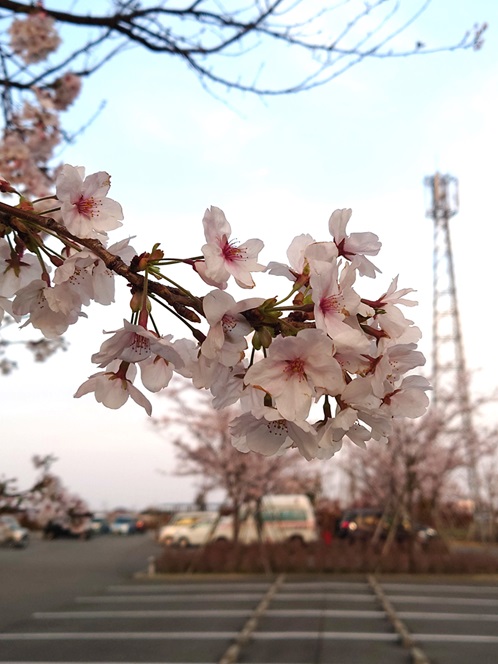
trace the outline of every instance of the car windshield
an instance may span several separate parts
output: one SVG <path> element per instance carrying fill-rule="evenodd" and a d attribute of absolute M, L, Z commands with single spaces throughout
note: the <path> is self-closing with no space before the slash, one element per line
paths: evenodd
<path fill-rule="evenodd" d="M 5 515 L 1 517 L 1 522 L 10 527 L 13 528 L 19 529 L 21 527 L 15 517 Z"/>
<path fill-rule="evenodd" d="M 168 525 L 191 527 L 200 523 L 212 523 L 215 517 L 211 514 L 206 512 L 202 514 L 188 513 L 179 513 L 173 516 L 170 521 Z"/>

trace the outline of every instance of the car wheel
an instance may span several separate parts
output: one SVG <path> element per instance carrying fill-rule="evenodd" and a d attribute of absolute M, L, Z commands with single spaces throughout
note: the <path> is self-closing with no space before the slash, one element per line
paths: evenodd
<path fill-rule="evenodd" d="M 190 544 L 188 539 L 184 537 L 183 537 L 178 540 L 178 547 L 183 548 L 183 549 L 188 548 L 189 544 Z"/>
<path fill-rule="evenodd" d="M 299 535 L 292 535 L 288 540 L 290 546 L 292 550 L 297 550 L 301 549 L 305 547 L 305 543 L 303 538 Z"/>

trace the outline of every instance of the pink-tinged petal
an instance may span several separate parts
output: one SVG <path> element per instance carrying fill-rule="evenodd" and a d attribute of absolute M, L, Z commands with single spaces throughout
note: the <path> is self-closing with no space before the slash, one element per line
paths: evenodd
<path fill-rule="evenodd" d="M 81 385 L 74 394 L 74 398 L 80 398 L 80 397 L 95 391 L 96 381 L 96 377 L 91 377 Z"/>
<path fill-rule="evenodd" d="M 352 209 L 336 209 L 329 218 L 329 233 L 333 236 L 336 243 L 339 244 L 346 236 L 346 227 L 352 215 Z"/>
<path fill-rule="evenodd" d="M 112 230 L 123 225 L 120 220 L 124 218 L 122 207 L 117 201 L 109 198 L 104 199 L 98 199 L 99 203 L 96 207 L 93 216 L 95 222 L 102 220 L 105 224 L 104 230 Z"/>
<path fill-rule="evenodd" d="M 109 173 L 102 171 L 91 174 L 85 180 L 82 189 L 82 193 L 85 198 L 89 197 L 100 198 L 106 196 L 110 188 L 110 178 Z"/>
<path fill-rule="evenodd" d="M 236 303 L 233 297 L 229 294 L 221 290 L 217 289 L 207 294 L 203 299 L 203 307 L 204 313 L 209 324 L 212 325 L 220 321 L 227 311 L 234 307 Z"/>
<path fill-rule="evenodd" d="M 193 268 L 199 275 L 204 282 L 211 286 L 213 286 L 223 290 L 227 288 L 228 283 L 227 280 L 229 276 L 228 272 L 225 271 L 225 275 L 222 279 L 218 280 L 213 279 L 208 276 L 206 263 L 203 261 L 195 261 Z"/>
<path fill-rule="evenodd" d="M 312 391 L 309 384 L 306 380 L 301 380 L 296 377 L 287 382 L 285 391 L 275 397 L 275 403 L 277 410 L 281 413 L 282 417 L 290 421 L 297 420 L 305 420 L 309 413 L 312 401 Z"/>
<path fill-rule="evenodd" d="M 76 201 L 81 194 L 81 189 L 84 177 L 85 171 L 84 167 L 75 167 L 67 164 L 62 167 L 61 171 L 56 180 L 56 195 L 59 200 L 64 199 L 68 199 L 72 201 L 73 197 Z"/>
<path fill-rule="evenodd" d="M 129 397 L 128 388 L 130 384 L 127 380 L 118 378 L 113 378 L 111 374 L 106 380 L 97 380 L 95 387 L 95 399 L 100 403 L 111 409 L 118 409 L 125 404 Z"/>
<path fill-rule="evenodd" d="M 290 421 L 287 423 L 290 437 L 302 456 L 309 461 L 316 457 L 318 450 L 317 437 L 311 426 L 303 428 L 307 423 L 303 422 L 299 425 L 295 422 Z"/>
<path fill-rule="evenodd" d="M 303 271 L 305 263 L 305 251 L 309 245 L 315 242 L 314 238 L 308 234 L 301 234 L 293 239 L 287 251 L 287 255 L 291 268 L 300 274 Z"/>
<path fill-rule="evenodd" d="M 151 416 L 152 410 L 152 406 L 149 400 L 132 384 L 128 382 L 127 388 L 130 396 L 133 400 L 138 405 L 144 408 L 148 415 Z"/>
<path fill-rule="evenodd" d="M 205 237 L 208 243 L 215 243 L 224 236 L 229 239 L 231 232 L 231 227 L 225 216 L 224 212 L 220 208 L 213 206 L 206 210 L 202 221 L 204 229 Z"/>

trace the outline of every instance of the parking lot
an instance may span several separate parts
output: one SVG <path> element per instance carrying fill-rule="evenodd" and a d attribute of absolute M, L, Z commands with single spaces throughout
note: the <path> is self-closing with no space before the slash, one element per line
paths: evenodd
<path fill-rule="evenodd" d="M 52 566 L 53 598 L 35 589 L 47 574 L 44 567 L 31 577 L 33 593 L 25 586 L 22 607 L 9 616 L 4 612 L 0 634 L 0 662 L 60 662 L 141 662 L 174 664 L 327 664 L 425 664 L 468 664 L 473 661 L 498 662 L 498 581 L 407 577 L 338 577 L 331 575 L 257 577 L 233 576 L 165 577 L 158 579 L 132 578 L 129 560 L 135 560 L 135 568 L 145 570 L 147 555 L 156 545 L 146 538 L 110 538 L 86 542 L 36 543 L 30 551 L 18 552 L 25 557 L 22 564 L 11 551 L 0 557 L 1 571 L 11 573 L 9 583 L 13 589 L 13 574 L 22 582 L 22 569 L 29 570 L 33 564 Z M 8 600 L 2 591 L 2 609 L 8 611 Z M 63 563 L 72 552 L 73 564 Z M 117 569 L 113 568 L 109 555 L 115 557 Z M 70 574 L 77 577 L 69 587 Z M 15 592 L 9 601 L 16 602 Z"/>

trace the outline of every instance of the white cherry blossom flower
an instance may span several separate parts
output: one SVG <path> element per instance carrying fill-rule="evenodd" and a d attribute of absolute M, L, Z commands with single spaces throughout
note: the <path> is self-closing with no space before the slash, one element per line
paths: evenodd
<path fill-rule="evenodd" d="M 92 356 L 92 361 L 101 367 L 105 367 L 115 359 L 120 359 L 131 363 L 140 362 L 147 359 L 152 355 L 157 355 L 176 365 L 181 366 L 183 362 L 171 343 L 171 335 L 161 338 L 140 325 L 133 325 L 124 319 L 122 328 L 114 333 L 112 337 L 106 340 L 101 346 L 100 351 Z"/>
<path fill-rule="evenodd" d="M 214 377 L 210 385 L 210 391 L 213 396 L 212 406 L 216 409 L 221 409 L 235 404 L 242 398 L 245 387 L 243 381 L 243 377 L 247 369 L 242 362 L 234 366 L 228 367 L 218 364 L 218 370 L 214 372 Z"/>
<path fill-rule="evenodd" d="M 48 287 L 43 280 L 37 279 L 18 291 L 12 306 L 13 313 L 17 316 L 29 314 L 29 318 L 22 327 L 30 324 L 41 331 L 45 337 L 51 339 L 61 336 L 71 324 L 75 324 L 79 317 L 86 315 L 80 312 L 81 302 L 74 292 L 61 286 Z"/>
<path fill-rule="evenodd" d="M 351 217 L 352 213 L 352 209 L 338 209 L 333 212 L 329 220 L 329 230 L 338 249 L 339 255 L 344 257 L 351 261 L 353 267 L 359 271 L 359 274 L 374 278 L 376 273 L 381 271 L 365 256 L 373 256 L 377 255 L 381 247 L 378 236 L 371 232 L 353 233 L 349 235 L 346 234 L 346 227 Z"/>
<path fill-rule="evenodd" d="M 334 395 L 339 394 L 345 385 L 341 367 L 333 356 L 334 352 L 333 342 L 321 331 L 314 329 L 301 330 L 295 337 L 279 337 L 274 340 L 268 350 L 268 356 L 251 366 L 248 370 L 244 379 L 245 384 L 264 390 L 273 397 L 277 409 L 283 418 L 289 420 L 305 420 L 308 415 L 313 399 L 323 393 Z"/>
<path fill-rule="evenodd" d="M 400 417 L 417 418 L 425 414 L 429 404 L 429 399 L 425 391 L 432 389 L 427 379 L 419 375 L 410 375 L 403 379 L 400 386 L 391 393 L 384 397 L 380 412 L 383 413 L 384 411 L 392 417 Z"/>
<path fill-rule="evenodd" d="M 218 289 L 207 294 L 203 299 L 203 310 L 210 327 L 205 340 L 201 346 L 201 352 L 206 358 L 211 360 L 215 359 L 225 366 L 233 366 L 239 362 L 247 346 L 246 336 L 252 332 L 252 327 L 244 317 L 241 312 L 258 307 L 266 300 L 262 298 L 250 298 L 237 303 L 231 295 Z"/>
<path fill-rule="evenodd" d="M 85 178 L 85 169 L 81 167 L 75 167 L 65 164 L 56 180 L 56 197 L 61 203 L 61 213 L 63 221 L 69 231 L 79 237 L 98 237 L 103 238 L 107 236 L 106 231 L 115 229 L 122 225 L 123 213 L 120 204 L 107 196 L 110 186 L 110 177 L 108 173 L 103 171 L 92 174 Z"/>
<path fill-rule="evenodd" d="M 324 331 L 333 339 L 338 335 L 346 333 L 352 329 L 343 321 L 349 317 L 355 317 L 360 305 L 360 298 L 352 287 L 355 280 L 355 271 L 348 265 L 344 266 L 339 279 L 339 263 L 335 260 L 332 262 L 316 261 L 312 263 L 310 282 L 314 304 L 316 327 Z M 357 329 L 358 335 L 364 336 Z"/>
<path fill-rule="evenodd" d="M 264 245 L 260 239 L 251 239 L 239 245 L 229 239 L 231 234 L 231 228 L 222 210 L 216 207 L 212 207 L 206 210 L 203 221 L 204 230 L 207 243 L 201 248 L 206 262 L 199 261 L 195 262 L 195 269 L 207 283 L 224 290 L 230 275 L 234 277 L 237 284 L 243 288 L 251 288 L 255 285 L 250 272 L 265 271 L 266 267 L 257 263 L 257 257 Z"/>
<path fill-rule="evenodd" d="M 40 263 L 37 257 L 32 254 L 26 253 L 20 255 L 11 249 L 7 241 L 0 237 L 0 296 L 7 297 L 11 297 L 17 293 L 20 289 L 29 284 L 33 280 L 41 278 L 42 270 Z"/>
<path fill-rule="evenodd" d="M 421 337 L 421 333 L 419 329 L 413 325 L 413 321 L 407 319 L 399 308 L 399 305 L 410 306 L 416 306 L 417 302 L 404 296 L 414 291 L 414 289 L 408 288 L 397 290 L 398 277 L 394 277 L 387 291 L 381 297 L 374 301 L 365 299 L 362 301 L 372 307 L 375 313 L 374 318 L 374 323 L 390 337 L 388 338 L 399 340 L 403 338 L 403 343 L 414 342 L 418 341 Z"/>
<path fill-rule="evenodd" d="M 399 380 L 409 371 L 419 366 L 423 366 L 426 362 L 426 358 L 421 352 L 416 350 L 416 344 L 397 344 L 390 347 L 387 347 L 382 355 L 374 360 L 375 366 L 373 374 L 371 386 L 374 394 L 382 399 L 386 393 L 390 393 L 397 385 Z"/>
<path fill-rule="evenodd" d="M 234 447 L 242 452 L 252 451 L 267 456 L 283 454 L 288 447 L 296 447 L 304 458 L 310 460 L 316 456 L 317 450 L 316 435 L 312 426 L 305 421 L 290 421 L 283 419 L 279 413 L 273 408 L 265 408 L 264 416 L 258 419 L 251 413 L 245 413 L 231 421 L 230 428 Z"/>
<path fill-rule="evenodd" d="M 357 411 L 350 407 L 339 410 L 334 417 L 330 418 L 324 423 L 320 423 L 319 426 L 315 426 L 317 433 L 318 450 L 317 457 L 323 459 L 330 458 L 342 448 L 343 441 L 346 436 L 355 444 L 363 449 L 367 448 L 365 443 L 372 437 L 370 431 L 358 423 L 358 415 Z"/>
<path fill-rule="evenodd" d="M 282 263 L 273 261 L 268 264 L 266 270 L 271 274 L 277 276 L 284 276 L 292 281 L 296 281 L 299 277 L 303 275 L 307 266 L 308 262 L 305 256 L 305 253 L 310 244 L 316 242 L 310 234 L 301 234 L 293 239 L 287 251 L 287 256 L 289 261 L 289 265 Z"/>
<path fill-rule="evenodd" d="M 107 371 L 94 374 L 80 386 L 74 395 L 76 399 L 86 394 L 94 392 L 96 401 L 111 409 L 118 409 L 125 404 L 130 396 L 138 405 L 144 408 L 148 415 L 150 416 L 152 412 L 152 407 L 148 399 L 133 385 L 133 381 L 136 375 L 136 367 L 132 364 L 128 366 L 124 372 L 120 362 L 115 362 L 110 365 Z"/>

